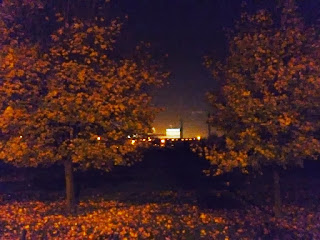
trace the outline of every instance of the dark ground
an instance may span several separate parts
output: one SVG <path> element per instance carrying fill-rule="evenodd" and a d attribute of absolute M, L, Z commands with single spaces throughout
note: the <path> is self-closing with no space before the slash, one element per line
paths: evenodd
<path fill-rule="evenodd" d="M 65 212 L 64 173 L 62 166 L 55 166 L 48 168 L 26 169 L 10 167 L 2 164 L 0 170 L 0 239 L 19 239 L 27 229 L 28 239 L 50 239 L 58 236 L 62 239 L 68 239 L 76 233 L 77 239 L 88 239 L 82 234 L 90 234 L 97 239 L 121 239 L 132 234 L 137 237 L 127 239 L 168 239 L 304 239 L 320 239 L 320 175 L 319 177 L 320 161 L 305 161 L 305 167 L 285 170 L 281 174 L 281 184 L 284 215 L 280 218 L 274 218 L 272 211 L 272 179 L 270 169 L 265 169 L 263 174 L 255 173 L 244 175 L 237 171 L 217 177 L 205 177 L 201 171 L 209 167 L 208 162 L 198 157 L 186 147 L 181 146 L 176 148 L 155 148 L 146 152 L 142 162 L 137 163 L 132 167 L 115 167 L 111 173 L 94 170 L 83 172 L 79 171 L 75 173 L 76 191 L 79 202 L 77 216 L 70 216 Z M 98 228 L 109 233 L 93 233 L 92 229 Z M 74 232 L 74 225 L 82 226 L 86 220 L 85 229 L 79 228 Z M 155 237 L 148 237 L 151 233 Z"/>
<path fill-rule="evenodd" d="M 272 202 L 272 178 L 269 170 L 265 169 L 262 173 L 255 173 L 248 175 L 244 175 L 236 171 L 230 174 L 210 178 L 203 175 L 202 170 L 209 167 L 208 162 L 192 153 L 187 147 L 178 147 L 174 149 L 155 148 L 147 151 L 142 161 L 131 167 L 117 167 L 110 173 L 94 170 L 75 172 L 76 194 L 81 200 L 96 194 L 112 199 L 132 202 L 155 202 L 172 201 L 151 193 L 159 191 L 176 191 L 187 194 L 179 201 L 189 203 L 196 203 L 202 208 L 225 209 L 242 208 L 246 205 L 262 206 Z M 36 200 L 46 201 L 54 200 L 58 197 L 64 198 L 64 176 L 63 167 L 55 166 L 48 168 L 27 169 L 16 168 L 2 164 L 0 168 L 0 191 L 7 200 L 16 200 L 27 197 Z M 320 161 L 305 161 L 305 167 L 288 169 L 281 174 L 281 184 L 284 203 L 304 204 L 313 198 L 306 193 L 317 189 L 320 181 Z M 22 197 L 21 192 L 26 192 Z M 143 193 L 143 199 L 140 198 Z"/>

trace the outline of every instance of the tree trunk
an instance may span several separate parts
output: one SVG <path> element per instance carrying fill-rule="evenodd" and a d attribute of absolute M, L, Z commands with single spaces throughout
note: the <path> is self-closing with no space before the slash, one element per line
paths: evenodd
<path fill-rule="evenodd" d="M 72 161 L 70 160 L 66 160 L 64 164 L 65 172 L 66 193 L 66 205 L 68 213 L 71 214 L 75 213 L 76 204 L 75 197 L 74 187 L 73 170 Z"/>
<path fill-rule="evenodd" d="M 281 216 L 281 199 L 280 184 L 280 180 L 279 169 L 275 167 L 273 170 L 274 189 L 274 211 L 275 217 L 277 217 Z"/>
<path fill-rule="evenodd" d="M 298 176 L 298 172 L 299 171 L 295 170 L 294 179 L 293 177 L 294 186 L 294 190 L 293 188 L 294 194 L 294 198 L 293 198 L 295 203 L 298 203 L 299 199 L 299 185 Z"/>
<path fill-rule="evenodd" d="M 21 235 L 20 240 L 26 240 L 27 239 L 26 234 L 27 236 L 27 232 L 26 229 L 23 229 Z"/>

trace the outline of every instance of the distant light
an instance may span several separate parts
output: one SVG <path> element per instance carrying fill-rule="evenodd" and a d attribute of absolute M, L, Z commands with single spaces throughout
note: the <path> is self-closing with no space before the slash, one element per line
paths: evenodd
<path fill-rule="evenodd" d="M 129 140 L 131 138 L 129 134 L 128 136 Z"/>
<path fill-rule="evenodd" d="M 101 139 L 100 135 L 99 137 L 98 135 L 97 140 L 100 141 Z"/>
<path fill-rule="evenodd" d="M 20 135 L 20 138 L 22 138 L 22 135 Z"/>
<path fill-rule="evenodd" d="M 143 141 L 146 141 L 146 139 L 143 139 Z"/>
<path fill-rule="evenodd" d="M 165 143 L 165 139 L 161 139 L 161 143 Z"/>
<path fill-rule="evenodd" d="M 170 128 L 166 129 L 166 137 L 169 138 L 180 138 L 181 134 L 181 129 L 179 128 Z"/>
<path fill-rule="evenodd" d="M 190 138 L 189 137 L 189 141 L 192 141 L 194 139 Z"/>
<path fill-rule="evenodd" d="M 180 132 L 180 128 L 170 128 L 165 130 L 168 132 Z"/>
<path fill-rule="evenodd" d="M 173 141 L 175 141 L 175 139 L 170 139 Z"/>
<path fill-rule="evenodd" d="M 201 140 L 201 136 L 197 136 L 197 140 L 200 141 Z"/>
<path fill-rule="evenodd" d="M 133 141 L 132 139 L 131 144 L 134 145 L 136 141 L 134 139 Z"/>

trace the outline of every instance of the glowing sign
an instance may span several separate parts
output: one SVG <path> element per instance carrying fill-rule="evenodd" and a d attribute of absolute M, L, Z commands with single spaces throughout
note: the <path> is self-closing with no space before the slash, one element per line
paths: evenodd
<path fill-rule="evenodd" d="M 166 137 L 169 138 L 180 138 L 180 128 L 169 128 L 171 129 L 166 129 Z"/>

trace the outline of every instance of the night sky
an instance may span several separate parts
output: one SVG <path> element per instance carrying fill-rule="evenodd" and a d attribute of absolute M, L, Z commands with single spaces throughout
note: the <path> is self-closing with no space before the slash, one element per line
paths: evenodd
<path fill-rule="evenodd" d="M 141 40 L 151 42 L 153 48 L 156 52 L 168 54 L 168 60 L 166 65 L 171 74 L 168 85 L 155 93 L 155 105 L 165 107 L 165 111 L 157 115 L 154 125 L 157 133 L 165 133 L 165 129 L 169 127 L 179 127 L 179 120 L 181 116 L 184 121 L 185 137 L 191 137 L 199 135 L 207 136 L 207 128 L 205 121 L 209 108 L 205 100 L 205 93 L 215 87 L 215 82 L 203 65 L 203 56 L 208 55 L 221 59 L 226 56 L 226 42 L 224 28 L 231 28 L 236 20 L 240 17 L 242 1 L 238 0 L 113 0 L 113 10 L 123 15 L 128 15 L 128 21 L 124 28 L 123 36 L 128 46 Z M 301 9 L 305 16 L 306 20 L 314 19 L 320 7 L 320 0 L 303 0 L 299 1 Z M 247 10 L 252 11 L 262 7 L 274 10 L 274 1 L 268 0 L 253 0 L 248 2 Z"/>

